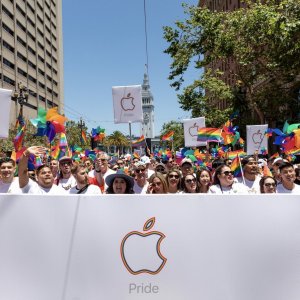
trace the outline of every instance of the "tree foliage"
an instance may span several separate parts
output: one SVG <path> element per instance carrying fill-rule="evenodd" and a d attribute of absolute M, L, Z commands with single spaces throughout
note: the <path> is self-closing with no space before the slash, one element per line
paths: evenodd
<path fill-rule="evenodd" d="M 165 52 L 171 56 L 172 62 L 169 77 L 174 88 L 181 91 L 179 98 L 179 102 L 184 110 L 191 111 L 193 117 L 205 115 L 209 123 L 219 124 L 221 119 L 226 118 L 231 111 L 237 108 L 241 108 L 248 113 L 255 111 L 260 123 L 296 118 L 300 110 L 298 98 L 298 93 L 300 86 L 300 0 L 287 0 L 279 1 L 271 0 L 261 1 L 248 1 L 248 7 L 229 12 L 219 11 L 211 11 L 205 7 L 185 6 L 185 11 L 188 17 L 185 21 L 177 21 L 175 28 L 164 26 L 164 37 L 169 44 Z M 199 69 L 199 77 L 190 85 L 184 86 L 184 76 L 190 67 Z M 215 109 L 217 101 L 222 100 L 229 104 L 227 111 L 219 111 Z M 223 79 L 228 76 L 232 81 L 230 85 Z M 225 75 L 221 70 L 221 65 L 225 66 Z M 206 71 L 204 75 L 200 72 L 204 67 Z M 238 94 L 245 96 L 240 98 Z"/>
<path fill-rule="evenodd" d="M 122 153 L 123 152 L 123 148 L 126 147 L 130 146 L 130 142 L 129 141 L 125 135 L 119 131 L 114 131 L 113 133 L 105 138 L 103 142 L 103 145 L 107 147 L 116 146 L 116 150 L 118 151 L 119 149 Z"/>

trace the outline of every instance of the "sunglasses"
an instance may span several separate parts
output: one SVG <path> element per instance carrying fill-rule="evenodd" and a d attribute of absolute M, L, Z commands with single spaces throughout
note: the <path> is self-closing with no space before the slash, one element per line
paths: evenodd
<path fill-rule="evenodd" d="M 277 185 L 274 183 L 265 183 L 264 185 L 267 187 L 271 187 L 271 186 L 275 187 Z"/>
<path fill-rule="evenodd" d="M 69 165 L 67 166 L 71 165 L 71 162 L 61 162 L 61 165 L 65 166 L 63 165 Z"/>
<path fill-rule="evenodd" d="M 224 174 L 226 176 L 230 175 L 234 175 L 234 172 L 232 171 L 226 171 L 220 174 Z"/>
<path fill-rule="evenodd" d="M 195 183 L 196 181 L 196 179 L 189 179 L 185 180 L 185 183 L 192 184 L 190 183 Z"/>
<path fill-rule="evenodd" d="M 156 171 L 159 172 L 164 172 L 166 170 L 163 168 L 157 168 Z"/>
<path fill-rule="evenodd" d="M 169 178 L 172 178 L 179 179 L 179 175 L 171 175 L 173 174 L 169 175 Z"/>
<path fill-rule="evenodd" d="M 108 160 L 104 159 L 100 159 L 102 163 L 103 162 L 106 162 Z"/>
<path fill-rule="evenodd" d="M 138 169 L 134 171 L 137 173 L 144 172 L 146 170 L 144 169 Z"/>

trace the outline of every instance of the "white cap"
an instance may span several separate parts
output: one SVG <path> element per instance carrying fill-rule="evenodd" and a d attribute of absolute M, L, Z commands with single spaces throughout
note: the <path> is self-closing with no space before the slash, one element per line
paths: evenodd
<path fill-rule="evenodd" d="M 143 156 L 139 159 L 145 164 L 150 164 L 150 162 L 151 162 L 149 157 L 147 156 Z"/>

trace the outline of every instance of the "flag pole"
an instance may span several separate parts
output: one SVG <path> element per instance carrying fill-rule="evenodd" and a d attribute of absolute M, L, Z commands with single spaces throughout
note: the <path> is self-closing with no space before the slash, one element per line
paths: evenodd
<path fill-rule="evenodd" d="M 239 163 L 241 170 L 242 177 L 244 185 L 246 185 L 245 182 L 245 180 L 243 170 L 241 163 L 241 161 L 239 155 L 237 154 L 239 162 Z"/>
<path fill-rule="evenodd" d="M 131 122 L 129 122 L 129 129 L 130 143 L 130 154 L 134 153 L 132 151 L 132 139 L 131 126 Z"/>

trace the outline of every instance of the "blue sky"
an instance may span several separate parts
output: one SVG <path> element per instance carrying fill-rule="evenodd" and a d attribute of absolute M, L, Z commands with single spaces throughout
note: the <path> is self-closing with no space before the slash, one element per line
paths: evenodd
<path fill-rule="evenodd" d="M 111 86 L 142 84 L 146 61 L 144 15 L 144 0 L 110 0 L 106 1 L 100 0 L 63 0 L 64 73 L 65 113 L 68 118 L 77 121 L 82 117 L 89 129 L 99 126 L 106 129 L 106 133 L 110 134 L 117 129 L 125 134 L 129 133 L 128 124 L 114 124 Z M 170 87 L 170 83 L 167 79 L 169 73 L 170 57 L 162 52 L 168 46 L 163 37 L 163 26 L 168 25 L 172 26 L 176 20 L 183 20 L 185 16 L 181 5 L 182 1 L 172 0 L 146 0 L 148 44 L 149 74 L 151 90 L 154 97 L 155 113 L 155 134 L 159 135 L 163 124 L 172 120 L 179 120 L 190 117 L 189 112 L 182 111 L 179 106 L 175 90 Z M 132 126 L 132 134 L 140 136 L 139 124 L 135 122 Z M 186 0 L 185 3 L 196 5 L 199 0 Z M 200 74 L 191 71 L 188 75 L 192 79 Z"/>

